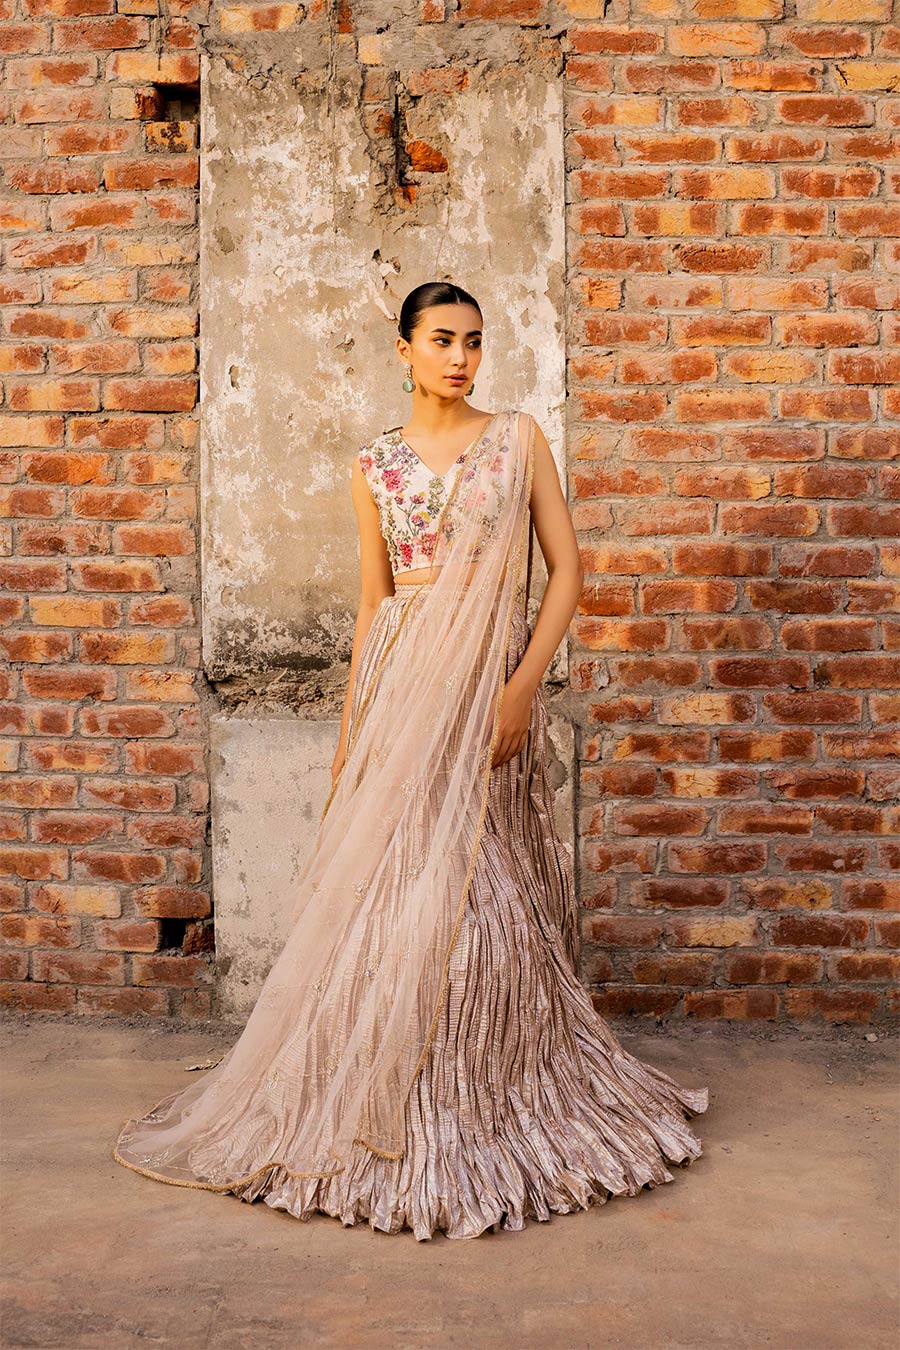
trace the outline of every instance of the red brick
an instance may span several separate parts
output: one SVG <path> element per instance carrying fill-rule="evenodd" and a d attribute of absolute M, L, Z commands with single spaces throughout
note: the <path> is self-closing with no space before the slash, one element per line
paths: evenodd
<path fill-rule="evenodd" d="M 22 981 L 27 978 L 28 968 L 28 956 L 26 952 L 12 951 L 1 951 L 0 956 L 0 981 Z"/>
<path fill-rule="evenodd" d="M 193 530 L 185 525 L 157 523 L 123 525 L 115 528 L 113 546 L 116 553 L 158 556 L 173 556 L 193 554 L 196 550 L 196 540 Z"/>
<path fill-rule="evenodd" d="M 78 590 L 93 591 L 162 591 L 163 587 L 157 564 L 152 563 L 109 560 L 75 563 L 72 570 L 73 584 Z"/>
<path fill-rule="evenodd" d="M 98 947 L 104 950 L 143 952 L 154 952 L 158 950 L 161 939 L 159 923 L 153 920 L 139 920 L 141 921 L 98 922 L 94 923 L 94 937 Z"/>
<path fill-rule="evenodd" d="M 28 563 L 0 560 L 0 588 L 18 591 L 62 591 L 66 589 L 66 573 L 65 566 L 57 563 Z"/>
<path fill-rule="evenodd" d="M 744 878 L 740 884 L 741 900 L 755 908 L 775 910 L 795 909 L 826 910 L 833 908 L 834 887 L 819 878 L 811 879 L 791 877 Z"/>
<path fill-rule="evenodd" d="M 117 918 L 121 912 L 121 899 L 118 891 L 111 887 L 48 884 L 32 888 L 31 902 L 35 909 L 46 913 L 81 914 Z"/>
<path fill-rule="evenodd" d="M 55 517 L 61 514 L 64 504 L 64 493 L 46 488 L 23 485 L 18 487 L 0 488 L 0 517 Z"/>
<path fill-rule="evenodd" d="M 0 1005 L 22 1012 L 66 1012 L 72 1010 L 75 1004 L 76 991 L 73 986 L 47 985 L 29 981 L 21 983 L 12 982 L 0 984 Z"/>
<path fill-rule="evenodd" d="M 579 54 L 595 53 L 624 54 L 641 54 L 661 52 L 663 44 L 662 35 L 652 29 L 610 26 L 575 27 L 570 38 L 572 51 Z"/>
<path fill-rule="evenodd" d="M 785 45 L 792 46 L 802 54 L 810 57 L 833 58 L 870 55 L 871 51 L 871 35 L 864 30 L 846 27 L 805 27 L 785 27 L 780 36 Z"/>
<path fill-rule="evenodd" d="M 163 811 L 172 809 L 176 800 L 176 788 L 174 784 L 166 782 L 155 783 L 144 780 L 133 781 L 125 778 L 104 779 L 95 777 L 86 781 L 82 789 L 82 798 L 86 804 L 101 803 L 130 811 Z"/>
<path fill-rule="evenodd" d="M 644 956 L 630 959 L 627 964 L 634 979 L 642 984 L 668 986 L 696 986 L 708 983 L 713 978 L 714 955 L 710 954 Z"/>
<path fill-rule="evenodd" d="M 211 976 L 210 965 L 199 956 L 135 955 L 132 959 L 134 983 L 139 986 L 170 986 L 187 988 L 208 982 Z"/>
<path fill-rule="evenodd" d="M 708 389 L 676 394 L 675 399 L 676 417 L 683 422 L 712 422 L 756 420 L 770 417 L 771 408 L 769 396 L 765 392 L 736 389 Z"/>
<path fill-rule="evenodd" d="M 836 586 L 819 583 L 786 581 L 762 581 L 749 581 L 745 588 L 746 596 L 753 608 L 767 610 L 775 608 L 794 613 L 830 613 L 837 609 L 840 603 L 840 591 Z M 800 546 L 796 546 L 798 551 L 793 557 L 812 559 L 814 550 L 806 548 L 805 553 Z M 822 570 L 824 576 L 834 575 L 831 567 L 826 563 Z M 809 572 L 815 576 L 817 569 L 814 562 L 810 561 Z M 806 575 L 801 562 L 795 574 Z M 791 571 L 786 565 L 785 570 L 791 575 Z"/>
<path fill-rule="evenodd" d="M 664 93 L 670 96 L 681 91 L 703 90 L 713 88 L 719 83 L 720 75 L 718 64 L 712 61 L 706 62 L 696 59 L 668 62 L 664 60 L 642 62 L 636 61 L 625 64 L 623 75 L 625 87 L 637 93 Z"/>
<path fill-rule="evenodd" d="M 794 658 L 755 656 L 735 656 L 709 660 L 709 671 L 712 684 L 738 689 L 765 688 L 784 686 L 803 688 L 812 683 L 808 662 Z M 748 631 L 751 638 L 755 635 L 751 628 L 726 629 L 721 635 L 727 643 L 733 637 L 735 646 L 740 646 L 742 634 Z M 702 636 L 694 626 L 690 634 L 692 643 Z M 720 633 L 714 633 L 713 637 L 718 638 Z"/>
<path fill-rule="evenodd" d="M 848 502 L 828 509 L 828 524 L 830 532 L 837 536 L 862 536 L 868 538 L 900 535 L 900 507 L 896 506 L 871 507 L 861 503 Z"/>
<path fill-rule="evenodd" d="M 608 983 L 603 990 L 591 995 L 592 1005 L 599 1014 L 609 1017 L 637 1014 L 651 1015 L 660 1018 L 673 1011 L 678 1005 L 680 998 L 679 991 L 670 988 L 625 986 Z"/>
<path fill-rule="evenodd" d="M 163 490 L 102 488 L 96 487 L 73 493 L 71 499 L 71 509 L 75 516 L 115 520 L 152 519 L 161 515 L 165 507 L 165 495 Z"/>
<path fill-rule="evenodd" d="M 195 674 L 190 671 L 153 669 L 140 671 L 129 670 L 125 672 L 126 697 L 184 704 L 194 703 L 198 702 L 198 695 L 194 686 Z"/>
<path fill-rule="evenodd" d="M 849 388 L 841 390 L 790 389 L 782 392 L 779 397 L 779 410 L 782 417 L 791 418 L 798 417 L 813 420 L 838 421 L 853 421 L 868 420 L 873 416 L 874 410 L 871 392 L 862 388 Z"/>
<path fill-rule="evenodd" d="M 725 976 L 731 984 L 790 984 L 816 982 L 821 979 L 824 965 L 822 958 L 812 953 L 791 953 L 777 952 L 759 953 L 741 952 L 728 955 L 725 961 Z"/>
<path fill-rule="evenodd" d="M 72 637 L 65 633 L 8 632 L 0 637 L 0 647 L 9 661 L 14 662 L 38 664 L 67 661 L 72 655 Z"/>
<path fill-rule="evenodd" d="M 203 843 L 205 832 L 205 823 L 202 818 L 182 816 L 169 815 L 162 817 L 135 817 L 127 822 L 127 834 L 129 839 L 162 848 L 169 848 L 181 845 L 199 845 Z"/>
<path fill-rule="evenodd" d="M 23 556 L 64 555 L 87 555 L 101 553 L 109 548 L 108 527 L 100 525 L 73 525 L 59 521 L 51 525 L 39 525 L 24 523 L 17 530 L 18 553 Z M 59 586 L 52 588 L 59 590 L 65 587 Z"/>
<path fill-rule="evenodd" d="M 48 812 L 36 818 L 32 826 L 32 838 L 41 843 L 82 844 L 117 837 L 122 832 L 122 817 L 82 811 L 73 811 L 69 813 Z"/>
<path fill-rule="evenodd" d="M 114 671 L 88 670 L 70 666 L 56 670 L 52 669 L 26 671 L 23 677 L 25 690 L 32 698 L 80 700 L 87 698 L 106 700 L 113 699 L 116 695 Z"/>
<path fill-rule="evenodd" d="M 616 806 L 612 814 L 612 827 L 615 833 L 626 835 L 697 835 L 704 832 L 709 822 L 709 814 L 703 807 L 661 802 L 657 804 L 631 804 Z"/>
<path fill-rule="evenodd" d="M 166 627 L 179 626 L 193 623 L 195 619 L 194 608 L 191 600 L 186 596 L 167 595 L 160 598 L 131 603 L 128 615 L 128 622 L 132 624 L 143 624 Z"/>
<path fill-rule="evenodd" d="M 756 988 L 747 990 L 714 990 L 690 991 L 685 994 L 685 1015 L 705 1018 L 718 1018 L 740 1020 L 775 1020 L 778 1012 L 778 994 L 773 990 Z"/>
<path fill-rule="evenodd" d="M 111 953 L 83 952 L 35 952 L 32 957 L 33 978 L 50 983 L 101 984 L 123 984 L 125 979 L 124 957 Z"/>
<path fill-rule="evenodd" d="M 81 923 L 79 918 L 60 918 L 29 914 L 4 913 L 0 917 L 0 940 L 4 945 L 49 948 L 75 948 L 81 944 Z"/>
<path fill-rule="evenodd" d="M 748 834 L 810 834 L 815 816 L 809 808 L 793 804 L 774 802 L 751 803 L 746 803 L 725 807 L 720 810 L 717 820 L 717 831 L 720 836 L 727 833 Z"/>
<path fill-rule="evenodd" d="M 724 840 L 694 844 L 675 843 L 669 846 L 668 863 L 672 872 L 720 873 L 726 875 L 757 871 L 765 865 L 766 850 L 764 845 Z"/>
<path fill-rule="evenodd" d="M 842 888 L 841 905 L 843 909 L 855 910 L 862 909 L 877 910 L 900 909 L 900 879 L 894 877 L 888 878 L 871 878 L 847 878 Z"/>
<path fill-rule="evenodd" d="M 749 576 L 767 574 L 771 567 L 771 547 L 767 545 L 696 542 L 689 544 L 677 545 L 673 550 L 673 566 L 677 572 L 690 575 Z"/>
<path fill-rule="evenodd" d="M 120 737 L 144 737 L 171 736 L 176 728 L 170 713 L 154 707 L 130 706 L 121 703 L 112 707 L 83 709 L 80 718 L 81 733 L 87 736 Z"/>
<path fill-rule="evenodd" d="M 0 813 L 0 839 L 10 842 L 22 842 L 26 840 L 28 835 L 28 823 L 24 812 L 9 811 Z"/>
<path fill-rule="evenodd" d="M 22 910 L 26 901 L 26 888 L 15 882 L 4 882 L 0 879 L 0 914 L 7 914 L 14 910 Z"/>
<path fill-rule="evenodd" d="M 162 856 L 146 852 L 141 853 L 112 852 L 97 850 L 82 849 L 73 854 L 74 873 L 77 877 L 92 878 L 129 884 L 158 880 L 165 874 L 166 862 Z"/>
<path fill-rule="evenodd" d="M 666 580 L 643 585 L 641 589 L 641 608 L 645 614 L 664 613 L 676 613 L 686 610 L 694 612 L 720 611 L 732 608 L 737 598 L 737 588 L 734 583 L 725 581 L 693 582 L 686 580 Z"/>
<path fill-rule="evenodd" d="M 874 923 L 876 941 L 881 945 L 895 948 L 900 947 L 900 916 L 890 916 L 883 918 L 875 918 Z"/>
<path fill-rule="evenodd" d="M 791 871 L 824 872 L 844 875 L 856 871 L 861 871 L 871 864 L 871 851 L 866 845 L 854 844 L 850 845 L 819 843 L 813 840 L 802 844 L 776 844 L 772 851 L 778 863 Z"/>
<path fill-rule="evenodd" d="M 209 894 L 186 886 L 153 886 L 137 889 L 134 897 L 137 910 L 142 914 L 150 918 L 205 918 L 211 913 L 211 904 Z"/>
<path fill-rule="evenodd" d="M 22 462 L 23 476 L 36 483 L 109 483 L 116 472 L 109 455 L 71 453 L 64 455 L 52 454 L 41 454 L 23 455 Z"/>
<path fill-rule="evenodd" d="M 700 680 L 701 668 L 697 659 L 684 657 L 643 657 L 619 662 L 618 675 L 622 687 L 627 689 L 660 686 L 664 688 L 680 688 L 693 686 Z"/>
<path fill-rule="evenodd" d="M 699 126 L 719 128 L 726 126 L 751 126 L 757 118 L 757 111 L 753 101 L 742 96 L 726 95 L 717 97 L 695 98 L 681 98 L 674 102 L 673 111 L 677 124 L 685 126 Z"/>
<path fill-rule="evenodd" d="M 76 1011 L 87 1014 L 151 1015 L 168 1016 L 170 1012 L 169 999 L 164 990 L 139 989 L 131 987 L 113 988 L 97 987 L 78 988 Z"/>
<path fill-rule="evenodd" d="M 827 1022 L 871 1022 L 878 1011 L 881 995 L 875 991 L 845 991 L 821 988 L 785 990 L 783 997 L 786 1015 L 792 1020 L 809 1021 L 821 1016 Z"/>
<path fill-rule="evenodd" d="M 821 88 L 821 76 L 819 67 L 811 63 L 780 61 L 772 62 L 746 60 L 732 62 L 728 69 L 727 81 L 733 88 L 766 92 L 793 91 L 813 91 Z M 782 112 L 782 121 L 807 121 L 805 117 L 786 118 Z M 799 104 L 802 98 L 793 101 Z"/>
<path fill-rule="evenodd" d="M 843 618 L 810 620 L 792 620 L 780 625 L 781 641 L 787 650 L 819 652 L 874 649 L 877 644 L 875 620 Z M 821 662 L 817 667 L 817 681 L 830 686 L 858 687 L 857 679 L 869 684 L 875 669 L 890 670 L 890 660 L 878 666 L 854 662 L 850 667 Z"/>
<path fill-rule="evenodd" d="M 870 101 L 854 95 L 810 94 L 783 97 L 779 102 L 778 115 L 784 123 L 799 125 L 843 126 L 870 126 L 874 119 L 873 105 Z"/>
<path fill-rule="evenodd" d="M 116 626 L 121 620 L 121 606 L 115 601 L 102 599 L 90 600 L 68 595 L 64 597 L 50 596 L 33 598 L 30 605 L 31 617 L 35 624 L 47 626 L 80 627 L 87 625 Z"/>
<path fill-rule="evenodd" d="M 855 237 L 873 237 L 877 239 L 900 234 L 900 203 L 888 203 L 868 203 L 864 205 L 838 207 L 836 213 L 836 230 L 839 235 L 849 235 Z"/>
<path fill-rule="evenodd" d="M 87 632 L 80 637 L 80 652 L 82 659 L 88 662 L 104 664 L 158 664 L 174 660 L 174 639 L 161 635 L 147 635 L 136 633 Z"/>
<path fill-rule="evenodd" d="M 827 142 L 824 136 L 799 135 L 793 132 L 776 131 L 763 133 L 747 134 L 728 137 L 725 143 L 725 156 L 729 161 L 743 163 L 760 163 L 805 160 L 820 160 L 824 155 Z"/>
<path fill-rule="evenodd" d="M 144 773 L 177 776 L 194 773 L 198 774 L 203 772 L 203 746 L 183 742 L 179 744 L 166 743 L 152 745 L 133 743 L 126 746 L 126 767 L 129 772 L 140 774 Z"/>
<path fill-rule="evenodd" d="M 632 894 L 632 903 L 636 905 L 644 904 L 654 907 L 662 906 L 673 909 L 711 908 L 721 906 L 727 900 L 729 883 L 723 879 L 674 876 L 670 877 L 647 878 L 638 883 Z"/>

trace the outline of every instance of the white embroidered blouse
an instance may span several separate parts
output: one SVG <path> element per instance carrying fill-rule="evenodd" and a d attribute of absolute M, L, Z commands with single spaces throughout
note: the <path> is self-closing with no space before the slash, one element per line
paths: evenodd
<path fill-rule="evenodd" d="M 453 481 L 468 453 L 468 446 L 444 475 L 434 474 L 403 439 L 398 428 L 382 434 L 359 451 L 357 457 L 379 511 L 381 530 L 386 543 L 393 574 L 429 567 L 435 542 L 437 521 Z"/>

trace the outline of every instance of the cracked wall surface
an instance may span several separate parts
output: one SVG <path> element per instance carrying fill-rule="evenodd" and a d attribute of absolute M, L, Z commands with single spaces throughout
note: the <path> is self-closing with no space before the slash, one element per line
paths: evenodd
<path fill-rule="evenodd" d="M 455 91 L 419 96 L 410 123 L 420 142 L 441 150 L 448 170 L 401 208 L 385 192 L 384 166 L 374 154 L 361 111 L 359 74 L 340 75 L 330 100 L 282 72 L 258 85 L 215 55 L 205 64 L 202 211 L 203 558 L 204 660 L 208 676 L 253 699 L 255 673 L 268 690 L 273 669 L 288 672 L 284 697 L 315 717 L 317 702 L 304 696 L 304 685 L 350 659 L 358 582 L 358 543 L 349 490 L 351 458 L 362 444 L 406 419 L 408 404 L 394 347 L 399 306 L 408 290 L 426 280 L 451 277 L 476 295 L 485 315 L 485 357 L 479 373 L 476 407 L 522 406 L 534 414 L 561 455 L 563 386 L 564 188 L 561 90 L 551 71 L 515 69 Z M 325 712 L 334 716 L 337 699 L 325 689 Z"/>
<path fill-rule="evenodd" d="M 210 56 L 203 71 L 202 290 L 204 664 L 222 710 L 211 722 L 212 848 L 216 898 L 217 993 L 223 1012 L 247 1014 L 286 935 L 300 869 L 330 785 L 329 768 L 338 735 L 358 600 L 358 535 L 350 495 L 351 460 L 361 445 L 406 418 L 409 404 L 394 346 L 400 303 L 409 289 L 429 279 L 454 279 L 477 296 L 485 317 L 485 344 L 474 407 L 523 407 L 539 420 L 563 469 L 565 210 L 562 95 L 554 66 L 468 69 L 453 90 L 426 87 L 412 75 L 392 82 L 394 115 L 384 124 L 371 116 L 359 67 L 335 75 L 325 97 L 315 80 L 284 69 L 253 77 L 232 56 Z M 551 724 L 557 814 L 562 837 L 573 838 L 574 731 L 564 716 Z M 536 548 L 532 596 L 541 591 L 542 561 Z"/>

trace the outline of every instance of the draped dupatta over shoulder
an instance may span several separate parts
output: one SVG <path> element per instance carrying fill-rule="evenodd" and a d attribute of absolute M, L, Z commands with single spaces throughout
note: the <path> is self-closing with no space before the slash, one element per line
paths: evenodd
<path fill-rule="evenodd" d="M 534 424 L 529 415 L 513 410 L 494 415 L 469 450 L 438 520 L 429 580 L 411 591 L 396 633 L 372 687 L 372 697 L 357 710 L 343 769 L 330 795 L 309 853 L 300 870 L 290 932 L 239 1039 L 208 1074 L 123 1128 L 113 1155 L 124 1165 L 170 1183 L 224 1191 L 275 1166 L 301 1177 L 329 1176 L 343 1170 L 355 1142 L 391 1159 L 404 1156 L 404 1104 L 432 1042 L 483 827 L 513 611 L 524 601 Z"/>

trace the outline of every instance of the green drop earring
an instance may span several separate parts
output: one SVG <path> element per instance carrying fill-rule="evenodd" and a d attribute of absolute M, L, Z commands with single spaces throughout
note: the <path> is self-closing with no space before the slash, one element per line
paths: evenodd
<path fill-rule="evenodd" d="M 413 380 L 412 375 L 412 369 L 410 364 L 406 364 L 406 376 L 402 383 L 402 388 L 407 392 L 412 392 L 416 389 L 416 385 Z"/>

